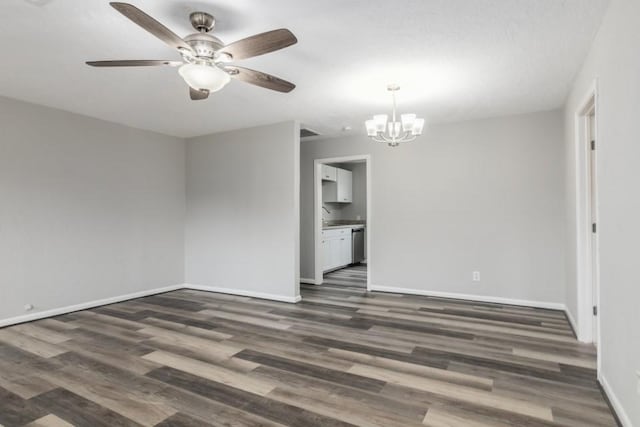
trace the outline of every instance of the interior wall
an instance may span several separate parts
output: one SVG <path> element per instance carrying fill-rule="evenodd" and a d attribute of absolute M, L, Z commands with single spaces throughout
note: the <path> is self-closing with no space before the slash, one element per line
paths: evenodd
<path fill-rule="evenodd" d="M 600 299 L 599 315 L 601 328 L 601 380 L 625 426 L 640 426 L 640 396 L 637 391 L 640 367 L 640 289 L 637 278 L 640 196 L 636 187 L 640 179 L 640 147 L 638 133 L 638 115 L 640 108 L 640 29 L 638 22 L 640 3 L 636 0 L 613 0 L 583 68 L 577 77 L 566 105 L 566 133 L 567 239 L 568 305 L 574 316 L 580 316 L 577 309 L 576 234 L 575 114 L 593 82 L 597 80 L 598 99 L 597 112 L 597 162 L 599 199 Z"/>
<path fill-rule="evenodd" d="M 4 98 L 0 98 L 0 249 L 0 322 L 53 309 L 180 284 L 184 282 L 185 151 L 183 140 Z M 26 303 L 35 306 L 31 312 L 24 311 Z"/>
<path fill-rule="evenodd" d="M 187 212 L 186 235 L 186 273 L 187 283 L 211 290 L 290 301 L 299 299 L 299 249 L 298 244 L 299 218 L 299 126 L 295 121 L 277 124 L 211 135 L 190 139 L 187 143 Z"/>
<path fill-rule="evenodd" d="M 400 291 L 432 292 L 533 302 L 562 307 L 565 300 L 563 202 L 563 117 L 561 111 L 547 112 L 436 126 L 415 142 L 396 148 L 374 143 L 365 136 L 358 136 L 302 142 L 301 150 L 301 276 L 307 278 L 314 278 L 313 207 L 313 159 L 365 154 L 371 154 L 372 196 L 371 229 L 370 279 L 373 286 Z M 472 282 L 472 271 L 481 271 L 481 282 Z"/>

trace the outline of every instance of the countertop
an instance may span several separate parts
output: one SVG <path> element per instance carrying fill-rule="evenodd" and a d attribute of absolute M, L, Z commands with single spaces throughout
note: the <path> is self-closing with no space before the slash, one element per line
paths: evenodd
<path fill-rule="evenodd" d="M 364 228 L 367 226 L 364 224 L 342 224 L 338 225 L 324 226 L 322 228 L 323 230 L 327 230 L 345 228 L 352 228 L 350 229 L 359 228 Z"/>

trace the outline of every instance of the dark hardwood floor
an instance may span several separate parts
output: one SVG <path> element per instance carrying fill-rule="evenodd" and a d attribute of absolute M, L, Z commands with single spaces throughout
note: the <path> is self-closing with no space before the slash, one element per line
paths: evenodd
<path fill-rule="evenodd" d="M 235 296 L 182 290 L 11 327 L 0 330 L 0 424 L 7 426 L 127 426 L 131 425 L 186 426 L 456 426 L 615 426 L 614 420 L 597 386 L 593 347 L 577 343 L 562 312 L 383 293 L 368 293 L 359 285 L 327 284 L 320 286 L 302 286 L 303 301 L 295 305 Z"/>

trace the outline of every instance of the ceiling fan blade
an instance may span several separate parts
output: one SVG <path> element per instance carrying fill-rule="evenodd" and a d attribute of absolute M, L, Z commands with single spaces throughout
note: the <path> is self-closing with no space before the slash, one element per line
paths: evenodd
<path fill-rule="evenodd" d="M 190 98 L 193 100 L 202 100 L 207 99 L 209 95 L 209 91 L 205 89 L 200 90 L 190 87 Z"/>
<path fill-rule="evenodd" d="M 261 72 L 237 66 L 226 66 L 225 69 L 230 75 L 230 76 L 239 80 L 265 88 L 281 92 L 287 93 L 293 90 L 296 86 L 293 84 L 277 77 Z"/>
<path fill-rule="evenodd" d="M 155 60 L 109 60 L 105 61 L 87 61 L 86 64 L 90 66 L 97 67 L 126 67 L 149 66 L 166 66 L 177 67 L 183 65 L 183 61 Z"/>
<path fill-rule="evenodd" d="M 183 48 L 193 53 L 191 46 L 165 26 L 141 10 L 131 4 L 120 2 L 111 2 L 110 5 L 126 17 L 164 42 L 171 47 L 178 49 Z"/>
<path fill-rule="evenodd" d="M 292 45 L 297 43 L 297 38 L 287 29 L 278 29 L 249 37 L 232 43 L 222 48 L 220 52 L 226 53 L 232 56 L 233 60 L 239 60 L 257 56 L 278 50 Z"/>

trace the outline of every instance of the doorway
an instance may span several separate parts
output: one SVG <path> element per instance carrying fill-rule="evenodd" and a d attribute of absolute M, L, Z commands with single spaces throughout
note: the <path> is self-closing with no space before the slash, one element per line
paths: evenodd
<path fill-rule="evenodd" d="M 580 341 L 594 344 L 599 349 L 600 324 L 599 319 L 600 312 L 599 297 L 600 293 L 599 268 L 599 253 L 598 190 L 597 155 L 600 142 L 597 137 L 597 93 L 595 83 L 576 114 L 576 197 L 576 233 L 577 241 L 578 317 L 577 334 Z M 598 355 L 598 371 L 600 366 L 600 359 Z"/>
<path fill-rule="evenodd" d="M 314 259 L 315 283 L 369 289 L 371 280 L 371 240 L 372 233 L 371 190 L 371 160 L 369 155 L 352 156 L 320 159 L 314 160 L 314 241 L 315 255 Z"/>

